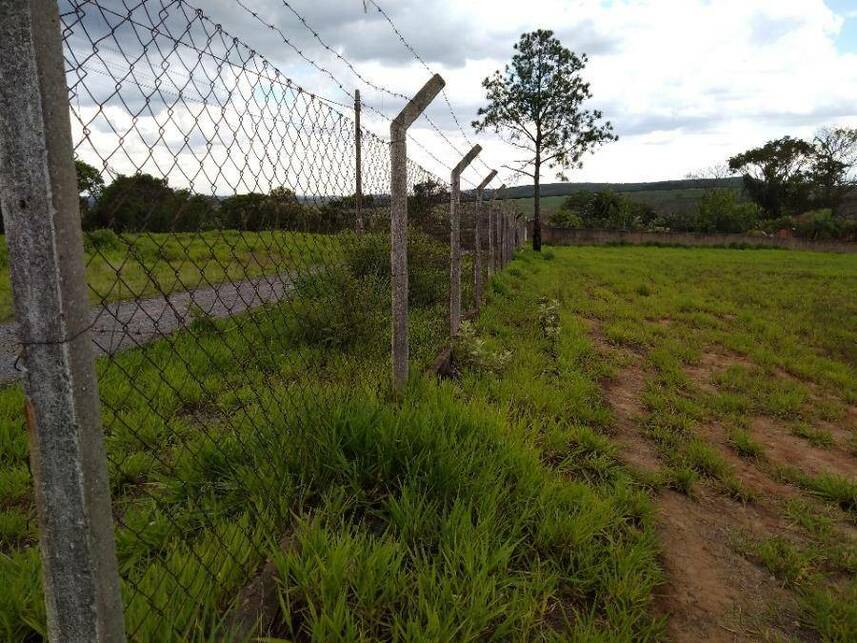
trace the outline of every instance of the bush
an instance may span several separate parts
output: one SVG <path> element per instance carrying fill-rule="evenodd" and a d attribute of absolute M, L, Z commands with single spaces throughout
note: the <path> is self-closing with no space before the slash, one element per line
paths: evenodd
<path fill-rule="evenodd" d="M 759 208 L 756 204 L 748 202 L 740 202 L 734 192 L 730 190 L 719 189 L 706 192 L 700 199 L 696 219 L 693 226 L 693 231 L 707 233 L 743 233 L 755 227 L 759 219 Z"/>
<path fill-rule="evenodd" d="M 794 218 L 794 228 L 796 236 L 807 239 L 818 240 L 829 240 L 838 238 L 840 234 L 840 229 L 839 222 L 834 217 L 831 209 L 825 209 L 821 210 L 811 211 Z"/>
<path fill-rule="evenodd" d="M 217 205 L 212 198 L 192 194 L 186 190 L 173 190 L 165 179 L 157 178 L 147 174 L 136 174 L 131 176 L 118 176 L 110 185 L 103 189 L 93 208 L 85 217 L 84 222 L 87 227 L 109 228 L 121 232 L 147 231 L 151 232 L 190 231 L 217 227 Z"/>
<path fill-rule="evenodd" d="M 299 284 L 297 288 L 299 295 L 293 306 L 294 311 L 291 328 L 292 334 L 297 340 L 312 344 L 320 344 L 330 348 L 346 349 L 358 344 L 364 345 L 382 335 L 386 314 L 389 309 L 389 292 L 388 283 L 373 276 L 358 278 L 349 271 L 340 270 L 310 277 Z"/>
<path fill-rule="evenodd" d="M 560 208 L 550 219 L 550 224 L 557 227 L 572 228 L 587 228 L 613 230 L 639 230 L 650 226 L 656 218 L 656 214 L 650 206 L 633 201 L 624 195 L 608 191 L 600 192 L 579 191 L 568 196 Z"/>
<path fill-rule="evenodd" d="M 549 225 L 556 228 L 575 229 L 583 228 L 583 221 L 579 215 L 573 211 L 562 208 L 553 213 L 549 219 Z"/>
<path fill-rule="evenodd" d="M 428 235 L 411 228 L 408 232 L 408 254 L 409 304 L 418 307 L 430 306 L 446 300 L 449 287 L 449 251 L 447 246 Z M 377 234 L 364 234 L 356 237 L 353 242 L 345 242 L 345 263 L 351 274 L 360 279 L 368 277 L 388 281 L 390 274 L 390 253 L 389 236 Z"/>
<path fill-rule="evenodd" d="M 112 229 L 98 229 L 84 234 L 84 245 L 86 253 L 102 252 L 121 249 L 122 243 L 120 239 Z"/>
<path fill-rule="evenodd" d="M 760 227 L 768 233 L 776 233 L 781 230 L 789 230 L 796 238 L 819 240 L 857 241 L 857 220 L 837 216 L 829 209 L 822 209 L 807 212 L 798 216 L 786 216 L 766 221 Z"/>
<path fill-rule="evenodd" d="M 459 334 L 454 340 L 452 348 L 453 363 L 457 367 L 466 368 L 498 374 L 504 370 L 513 355 L 507 350 L 493 350 L 484 339 L 478 335 L 475 328 L 471 322 L 465 320 L 461 325 Z"/>

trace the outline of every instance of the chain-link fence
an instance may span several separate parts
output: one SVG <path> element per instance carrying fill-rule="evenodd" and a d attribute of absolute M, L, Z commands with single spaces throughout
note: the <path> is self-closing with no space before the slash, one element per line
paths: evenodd
<path fill-rule="evenodd" d="M 7 640 L 62 639 L 65 626 L 122 628 L 129 639 L 143 641 L 252 636 L 264 629 L 266 558 L 281 540 L 302 492 L 299 476 L 286 474 L 291 442 L 309 431 L 306 409 L 323 409 L 359 382 L 383 394 L 390 389 L 391 293 L 391 144 L 357 125 L 345 109 L 296 85 L 257 52 L 183 0 L 65 0 L 59 14 L 73 149 L 53 149 L 48 130 L 42 140 L 54 164 L 75 163 L 79 219 L 70 224 L 83 230 L 83 274 L 66 271 L 53 283 L 62 301 L 70 280 L 86 284 L 88 302 L 79 328 L 40 340 L 37 324 L 20 319 L 23 355 L 8 351 L 2 359 L 0 461 L 4 469 L 0 564 L 9 589 L 0 591 L 0 636 Z M 407 161 L 407 238 L 410 359 L 412 366 L 426 366 L 449 339 L 450 255 L 450 183 Z M 483 282 L 506 262 L 520 233 L 506 205 L 483 203 L 472 189 L 461 196 L 462 310 L 474 309 L 477 269 Z M 64 491 L 46 471 L 68 454 L 51 451 L 52 440 L 75 439 L 95 440 L 87 455 L 95 464 L 71 467 L 86 487 L 81 516 L 98 511 L 99 484 L 110 491 L 109 534 L 86 535 L 92 524 L 65 526 L 82 535 L 86 556 L 46 537 L 60 517 L 50 513 Z M 3 188 L 11 261 L 19 315 L 45 276 L 13 243 L 13 236 L 39 241 L 13 200 L 15 185 L 11 178 Z M 80 339 L 94 346 L 107 481 L 99 479 L 100 441 L 86 431 L 75 373 L 86 373 L 86 351 L 75 357 Z M 73 423 L 57 422 L 64 435 L 48 434 L 49 410 L 32 391 L 45 371 L 68 380 Z M 71 556 L 93 580 L 76 596 L 92 613 L 68 616 L 75 606 L 57 595 L 77 585 L 64 568 Z M 31 480 L 26 441 L 20 429 L 21 392 L 13 380 L 25 375 L 31 450 L 42 449 Z M 121 586 L 122 616 L 97 614 L 109 607 L 110 576 L 113 542 Z M 44 243 L 57 251 L 59 265 L 78 250 L 60 225 Z M 50 37 L 49 18 L 32 17 L 33 57 L 41 65 L 40 41 Z M 62 348 L 70 363 L 39 363 L 37 348 Z M 37 535 L 42 543 L 47 610 L 43 601 Z M 42 534 L 34 527 L 38 507 Z"/>

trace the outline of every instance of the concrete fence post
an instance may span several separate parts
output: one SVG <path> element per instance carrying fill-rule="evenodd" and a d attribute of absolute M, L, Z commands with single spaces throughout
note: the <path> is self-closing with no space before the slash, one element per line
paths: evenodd
<path fill-rule="evenodd" d="M 477 188 L 477 203 L 474 232 L 475 241 L 474 272 L 475 307 L 478 312 L 481 307 L 483 288 L 481 226 L 483 211 L 483 197 L 484 189 L 497 174 L 496 170 L 492 170 L 480 184 Z"/>
<path fill-rule="evenodd" d="M 408 338 L 408 294 L 407 239 L 408 216 L 407 207 L 407 130 L 446 84 L 440 75 L 435 74 L 407 104 L 390 124 L 391 200 L 391 252 L 392 314 L 392 367 L 393 385 L 396 390 L 401 390 L 407 382 L 409 353 Z"/>
<path fill-rule="evenodd" d="M 450 216 L 450 280 L 449 309 L 450 333 L 453 338 L 457 335 L 460 327 L 461 309 L 461 260 L 460 237 L 460 178 L 462 173 L 481 151 L 481 147 L 477 144 L 467 153 L 451 171 Z"/>
<path fill-rule="evenodd" d="M 505 204 L 501 204 L 501 207 L 499 221 L 500 255 L 500 262 L 499 267 L 501 271 L 505 267 L 506 259 L 507 233 L 507 216 Z"/>
<path fill-rule="evenodd" d="M 24 348 L 25 412 L 38 521 L 48 639 L 52 641 L 124 641 L 125 633 L 94 360 L 89 333 L 90 317 L 85 278 L 81 227 L 58 6 L 54 0 L 18 0 L 0 2 L 0 202 L 3 212 L 19 340 Z"/>
<path fill-rule="evenodd" d="M 504 267 L 511 261 L 512 239 L 512 230 L 511 213 L 507 208 L 504 218 L 504 242 L 505 240 L 504 249 Z"/>
<path fill-rule="evenodd" d="M 496 254 L 495 259 L 495 270 L 500 271 L 503 266 L 503 238 L 502 234 L 503 230 L 502 223 L 505 206 L 502 200 L 498 203 L 494 213 L 495 235 Z M 505 192 L 506 186 L 504 183 L 498 191 L 497 195 L 498 199 Z"/>
<path fill-rule="evenodd" d="M 362 139 L 361 116 L 361 102 L 360 93 L 359 89 L 355 91 L 354 101 L 355 121 L 355 186 L 356 232 L 361 235 L 364 230 L 364 224 L 362 212 Z"/>
<path fill-rule="evenodd" d="M 496 270 L 496 248 L 497 244 L 496 237 L 496 199 L 499 192 L 506 188 L 506 184 L 502 184 L 499 189 L 493 192 L 488 208 L 487 219 L 489 250 L 488 272 L 489 278 Z"/>

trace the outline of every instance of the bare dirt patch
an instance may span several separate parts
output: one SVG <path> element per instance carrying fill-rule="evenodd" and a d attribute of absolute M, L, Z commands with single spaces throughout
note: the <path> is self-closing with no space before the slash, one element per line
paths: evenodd
<path fill-rule="evenodd" d="M 791 498 L 800 495 L 798 490 L 792 486 L 779 481 L 775 479 L 759 468 L 755 462 L 739 456 L 729 444 L 729 440 L 726 430 L 721 424 L 715 422 L 699 428 L 699 434 L 719 450 L 721 454 L 733 468 L 738 479 L 761 500 Z"/>
<path fill-rule="evenodd" d="M 698 363 L 684 367 L 685 373 L 692 380 L 702 389 L 711 392 L 715 390 L 713 383 L 716 377 L 733 366 L 738 365 L 752 368 L 753 364 L 747 357 L 736 353 L 707 351 L 703 353 Z"/>
<path fill-rule="evenodd" d="M 631 466 L 645 472 L 656 472 L 660 467 L 660 462 L 654 446 L 640 434 L 637 425 L 643 411 L 641 396 L 645 386 L 645 375 L 643 370 L 637 366 L 632 366 L 621 371 L 607 382 L 604 388 L 604 395 L 614 414 L 616 432 L 615 437 L 620 445 L 620 456 Z"/>
<path fill-rule="evenodd" d="M 658 609 L 668 617 L 668 634 L 672 641 L 746 641 L 786 638 L 794 627 L 795 599 L 763 570 L 737 553 L 729 546 L 730 530 L 742 527 L 743 520 L 736 522 L 736 504 L 724 498 L 703 492 L 696 501 L 672 491 L 666 491 L 658 498 L 658 532 L 662 550 L 662 562 L 668 579 L 658 597 Z M 748 523 L 753 524 L 752 515 L 747 515 Z"/>
<path fill-rule="evenodd" d="M 797 467 L 806 474 L 815 476 L 824 473 L 832 473 L 851 478 L 857 476 L 857 463 L 853 457 L 837 449 L 826 449 L 813 447 L 805 440 L 791 434 L 788 429 L 769 417 L 760 416 L 752 419 L 751 430 L 753 435 L 765 448 L 766 456 L 775 463 Z"/>
<path fill-rule="evenodd" d="M 667 580 L 658 595 L 657 610 L 667 617 L 669 638 L 678 641 L 753 641 L 763 639 L 784 639 L 793 634 L 796 610 L 794 597 L 764 570 L 738 553 L 729 545 L 733 533 L 749 534 L 756 539 L 789 528 L 777 512 L 773 501 L 750 505 L 738 503 L 703 487 L 695 500 L 670 490 L 659 493 L 655 500 L 657 511 L 657 530 L 662 549 L 661 560 Z M 648 374 L 634 358 L 630 364 L 603 383 L 604 398 L 615 415 L 616 440 L 620 446 L 620 456 L 631 466 L 651 473 L 660 469 L 660 460 L 654 446 L 639 433 L 638 423 L 646 411 L 641 400 Z M 742 461 L 728 447 L 724 430 L 719 425 L 708 428 L 709 437 L 725 454 L 742 480 L 757 494 L 772 497 L 798 493 L 788 486 L 774 481 L 751 464 Z M 707 383 L 720 371 L 736 363 L 748 363 L 743 357 L 709 353 L 704 356 L 693 375 L 695 380 Z M 593 340 L 601 352 L 607 354 L 614 350 L 601 337 L 596 323 L 590 327 Z"/>
<path fill-rule="evenodd" d="M 603 395 L 615 418 L 614 437 L 620 448 L 619 455 L 628 465 L 643 472 L 652 473 L 660 470 L 660 462 L 654 446 L 640 434 L 637 424 L 644 411 L 641 399 L 645 386 L 645 372 L 634 360 L 628 367 L 624 368 L 603 383 Z M 601 354 L 606 355 L 616 351 L 604 338 L 598 320 L 587 320 L 591 338 Z"/>

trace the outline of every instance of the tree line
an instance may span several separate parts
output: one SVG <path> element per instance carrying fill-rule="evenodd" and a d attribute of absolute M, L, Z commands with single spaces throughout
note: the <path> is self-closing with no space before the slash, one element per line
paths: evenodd
<path fill-rule="evenodd" d="M 811 142 L 788 137 L 775 140 L 732 157 L 725 165 L 688 178 L 721 178 L 737 174 L 742 177 L 743 191 L 711 186 L 704 190 L 694 210 L 679 213 L 661 212 L 648 205 L 635 202 L 632 195 L 603 192 L 578 192 L 568 197 L 548 221 L 554 227 L 625 230 L 674 231 L 709 233 L 781 233 L 784 229 L 795 236 L 816 239 L 857 240 L 857 220 L 847 216 L 843 205 L 856 188 L 852 177 L 857 155 L 857 130 L 846 128 L 826 128 L 819 131 Z"/>

